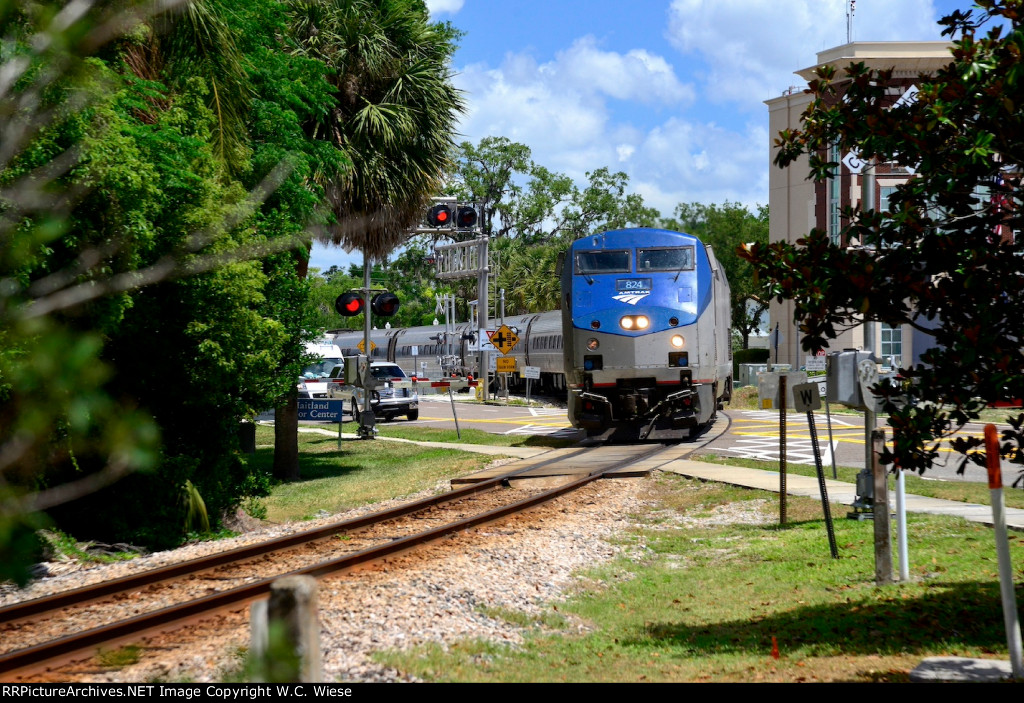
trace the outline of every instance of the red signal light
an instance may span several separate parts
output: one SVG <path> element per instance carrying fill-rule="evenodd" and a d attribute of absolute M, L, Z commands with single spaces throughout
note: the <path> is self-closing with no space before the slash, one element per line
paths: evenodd
<path fill-rule="evenodd" d="M 471 229 L 477 224 L 477 213 L 475 209 L 471 207 L 465 206 L 459 208 L 457 214 L 457 219 L 456 224 L 459 229 Z"/>
<path fill-rule="evenodd" d="M 342 316 L 349 317 L 361 314 L 364 309 L 364 300 L 362 294 L 358 292 L 350 291 L 339 296 L 335 302 L 335 309 Z"/>
<path fill-rule="evenodd" d="M 378 316 L 392 316 L 399 310 L 399 298 L 393 293 L 385 292 L 379 294 L 374 297 L 371 303 L 371 308 L 374 314 Z"/>
<path fill-rule="evenodd" d="M 428 215 L 428 223 L 433 227 L 449 227 L 452 222 L 452 211 L 447 205 L 439 204 L 431 208 Z"/>

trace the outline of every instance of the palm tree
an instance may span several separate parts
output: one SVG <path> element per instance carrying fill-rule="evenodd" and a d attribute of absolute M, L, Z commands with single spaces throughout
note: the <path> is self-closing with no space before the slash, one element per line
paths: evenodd
<path fill-rule="evenodd" d="M 317 234 L 320 241 L 362 251 L 367 269 L 373 260 L 380 261 L 409 236 L 410 229 L 422 218 L 431 197 L 439 193 L 445 176 L 451 172 L 456 122 L 464 107 L 460 93 L 451 85 L 449 64 L 457 32 L 448 25 L 431 23 L 423 0 L 292 0 L 289 6 L 291 33 L 297 52 L 320 61 L 331 71 L 336 103 L 332 110 L 305 125 L 309 137 L 326 140 L 345 153 L 353 167 L 345 172 L 319 175 L 334 219 Z M 297 477 L 297 407 L 293 397 L 277 411 L 274 474 L 280 477 Z M 298 270 L 304 277 L 307 261 L 301 261 Z"/>
<path fill-rule="evenodd" d="M 331 112 L 307 126 L 311 136 L 327 139 L 346 152 L 355 167 L 345 174 L 326 174 L 325 189 L 336 220 L 320 234 L 321 241 L 360 250 L 369 258 L 379 261 L 407 238 L 409 229 L 421 219 L 432 196 L 439 194 L 445 176 L 451 172 L 456 122 L 465 105 L 459 92 L 451 85 L 449 63 L 458 33 L 448 25 L 431 23 L 423 0 L 296 0 L 291 6 L 293 37 L 302 53 L 320 59 L 332 71 L 337 103 Z"/>

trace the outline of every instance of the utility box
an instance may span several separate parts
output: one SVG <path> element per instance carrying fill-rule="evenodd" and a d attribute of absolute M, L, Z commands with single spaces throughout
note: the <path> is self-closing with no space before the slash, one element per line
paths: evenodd
<path fill-rule="evenodd" d="M 767 363 L 759 364 L 738 364 L 738 379 L 737 386 L 743 386 L 755 384 L 758 374 L 767 372 Z"/>
<path fill-rule="evenodd" d="M 854 350 L 845 350 L 828 354 L 826 368 L 827 390 L 827 400 L 831 403 L 835 403 L 862 410 L 868 409 L 862 391 L 859 373 L 859 364 L 863 361 L 875 361 L 871 352 Z"/>
<path fill-rule="evenodd" d="M 344 378 L 345 384 L 355 386 L 359 388 L 373 388 L 373 378 L 371 372 L 371 367 L 369 357 L 362 355 L 354 357 L 346 357 L 344 360 Z"/>

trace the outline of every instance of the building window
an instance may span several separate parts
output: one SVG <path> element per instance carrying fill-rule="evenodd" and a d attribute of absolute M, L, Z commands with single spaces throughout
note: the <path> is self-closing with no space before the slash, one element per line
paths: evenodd
<path fill-rule="evenodd" d="M 881 323 L 881 354 L 883 358 L 883 363 L 895 367 L 900 367 L 902 364 L 902 328 L 899 326 L 894 327 L 885 323 Z"/>
<path fill-rule="evenodd" d="M 890 199 L 897 189 L 895 186 L 883 186 L 879 188 L 879 193 L 878 212 L 890 211 Z"/>

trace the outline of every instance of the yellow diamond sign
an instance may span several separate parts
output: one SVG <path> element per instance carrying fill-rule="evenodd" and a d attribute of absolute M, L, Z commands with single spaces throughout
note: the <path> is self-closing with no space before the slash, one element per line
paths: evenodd
<path fill-rule="evenodd" d="M 360 340 L 357 347 L 361 354 L 366 354 L 364 340 Z M 371 352 L 376 349 L 376 344 L 371 341 L 370 346 Z"/>
<path fill-rule="evenodd" d="M 519 341 L 518 337 L 507 325 L 503 325 L 496 331 L 492 332 L 488 332 L 488 336 L 493 346 L 504 355 L 509 353 Z"/>

